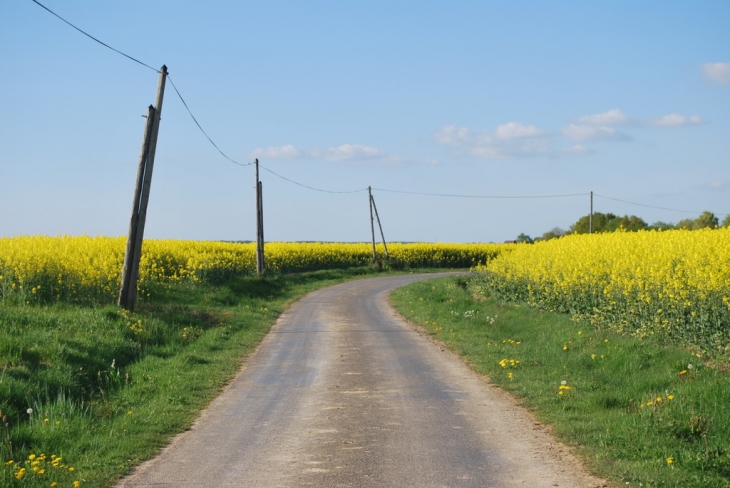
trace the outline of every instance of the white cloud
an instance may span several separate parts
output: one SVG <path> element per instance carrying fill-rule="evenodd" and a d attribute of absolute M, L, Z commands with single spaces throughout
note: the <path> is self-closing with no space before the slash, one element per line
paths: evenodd
<path fill-rule="evenodd" d="M 717 62 L 715 63 L 708 63 L 703 65 L 703 72 L 705 77 L 710 80 L 717 83 L 728 84 L 730 83 L 730 63 Z"/>
<path fill-rule="evenodd" d="M 500 139 L 508 139 L 521 138 L 538 137 L 546 134 L 547 132 L 533 125 L 526 125 L 516 122 L 509 122 L 509 123 L 498 126 L 495 133 L 496 137 Z"/>
<path fill-rule="evenodd" d="M 626 125 L 632 122 L 632 119 L 624 114 L 620 109 L 613 109 L 606 112 L 580 117 L 578 121 L 580 125 L 587 125 L 607 127 L 608 126 L 621 126 Z"/>
<path fill-rule="evenodd" d="M 324 158 L 329 161 L 335 162 L 346 161 L 370 159 L 381 157 L 385 155 L 385 152 L 375 147 L 371 146 L 347 144 L 344 144 L 338 147 L 327 149 L 323 154 Z"/>
<path fill-rule="evenodd" d="M 570 124 L 562 129 L 563 135 L 572 140 L 577 142 L 603 140 L 626 140 L 630 138 L 621 132 L 612 127 L 585 125 Z"/>
<path fill-rule="evenodd" d="M 278 147 L 258 148 L 248 154 L 249 157 L 254 158 L 281 160 L 290 160 L 298 158 L 302 156 L 302 152 L 292 145 L 288 144 L 283 146 Z"/>
<path fill-rule="evenodd" d="M 448 145 L 461 145 L 469 143 L 473 140 L 473 135 L 469 129 L 465 127 L 458 127 L 454 125 L 442 127 L 434 136 L 436 143 Z"/>
<path fill-rule="evenodd" d="M 553 133 L 533 125 L 529 125 L 518 122 L 510 122 L 497 126 L 494 131 L 487 131 L 480 133 L 474 133 L 466 127 L 458 127 L 454 125 L 442 127 L 433 137 L 438 144 L 463 147 L 461 154 L 467 154 L 476 158 L 493 160 L 525 158 L 543 156 L 553 157 L 580 153 L 578 150 L 564 150 L 556 147 Z"/>
<path fill-rule="evenodd" d="M 691 125 L 696 125 L 702 123 L 702 121 L 700 117 L 696 115 L 689 117 L 678 114 L 671 114 L 655 119 L 649 122 L 649 125 L 660 127 L 681 127 Z"/>
<path fill-rule="evenodd" d="M 573 146 L 564 148 L 562 149 L 562 153 L 563 153 L 567 155 L 576 155 L 585 154 L 590 152 L 586 146 L 578 144 Z"/>

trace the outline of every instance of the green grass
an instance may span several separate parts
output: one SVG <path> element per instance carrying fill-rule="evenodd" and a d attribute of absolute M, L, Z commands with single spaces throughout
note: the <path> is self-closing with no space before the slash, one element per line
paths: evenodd
<path fill-rule="evenodd" d="M 407 319 L 421 326 L 465 359 L 475 371 L 487 375 L 494 384 L 511 393 L 542 422 L 551 425 L 553 434 L 576 450 L 593 472 L 610 480 L 617 486 L 672 487 L 730 487 L 730 373 L 706 367 L 689 351 L 616 335 L 571 320 L 565 315 L 543 312 L 522 305 L 506 304 L 490 298 L 476 299 L 469 288 L 469 277 L 451 277 L 418 282 L 396 290 L 391 296 L 392 303 Z"/>
<path fill-rule="evenodd" d="M 187 429 L 200 412 L 240 369 L 245 357 L 255 349 L 283 310 L 308 291 L 345 280 L 378 274 L 371 267 L 280 275 L 226 279 L 217 283 L 186 283 L 156 289 L 138 305 L 136 314 L 129 314 L 113 306 L 88 306 L 61 304 L 45 306 L 25 306 L 6 301 L 0 305 L 0 411 L 0 486 L 48 487 L 55 480 L 59 486 L 71 486 L 78 480 L 82 486 L 107 487 L 140 462 L 156 453 L 173 435 Z M 22 481 L 15 477 L 21 467 L 26 469 Z M 54 463 L 51 456 L 59 456 L 63 459 Z M 42 475 L 32 469 L 45 470 Z"/>

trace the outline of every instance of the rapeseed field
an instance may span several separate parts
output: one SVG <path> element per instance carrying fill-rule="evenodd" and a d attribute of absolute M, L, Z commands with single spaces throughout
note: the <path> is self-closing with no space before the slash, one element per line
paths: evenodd
<path fill-rule="evenodd" d="M 513 246 L 513 250 L 476 267 L 479 275 L 473 286 L 477 293 L 494 295 L 503 300 L 523 302 L 542 309 L 570 314 L 578 320 L 584 320 L 598 327 L 641 338 L 654 337 L 697 347 L 700 354 L 730 352 L 730 228 L 717 229 L 625 232 L 573 235 L 532 245 L 524 244 Z"/>

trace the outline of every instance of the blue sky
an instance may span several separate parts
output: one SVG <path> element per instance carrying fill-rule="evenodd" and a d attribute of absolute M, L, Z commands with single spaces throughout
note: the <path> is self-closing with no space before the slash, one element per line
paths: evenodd
<path fill-rule="evenodd" d="M 730 1 L 397 2 L 75 1 L 44 0 L 44 5 L 104 42 L 152 66 L 167 65 L 172 79 L 202 126 L 225 153 L 244 164 L 256 157 L 269 169 L 306 185 L 339 192 L 372 188 L 443 194 L 514 196 L 596 193 L 595 211 L 638 215 L 649 221 L 677 221 L 693 214 L 635 206 L 604 197 L 681 210 L 730 214 Z M 154 101 L 158 74 L 91 41 L 29 0 L 13 0 L 0 3 L 0 236 L 32 234 L 126 235 L 146 107 Z M 199 131 L 168 84 L 163 110 L 145 236 L 159 238 L 244 240 L 254 238 L 254 170 L 225 160 Z M 476 242 L 512 240 L 521 232 L 536 236 L 556 226 L 566 228 L 589 210 L 589 196 L 543 199 L 477 199 L 411 195 L 374 190 L 387 240 Z M 266 240 L 366 241 L 370 236 L 367 193 L 335 194 L 310 191 L 263 171 Z"/>

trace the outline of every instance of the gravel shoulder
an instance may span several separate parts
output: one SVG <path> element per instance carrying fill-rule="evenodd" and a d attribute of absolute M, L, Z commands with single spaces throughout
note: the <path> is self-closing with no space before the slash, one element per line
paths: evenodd
<path fill-rule="evenodd" d="M 286 311 L 234 381 L 203 413 L 190 430 L 176 437 L 161 453 L 119 482 L 118 487 L 295 487 L 306 486 L 329 487 L 362 486 L 405 487 L 602 487 L 605 481 L 589 476 L 568 448 L 553 439 L 545 427 L 535 422 L 512 398 L 469 369 L 462 360 L 430 339 L 421 329 L 405 322 L 388 304 L 387 295 L 394 288 L 435 274 L 382 277 L 349 282 L 310 293 Z"/>

